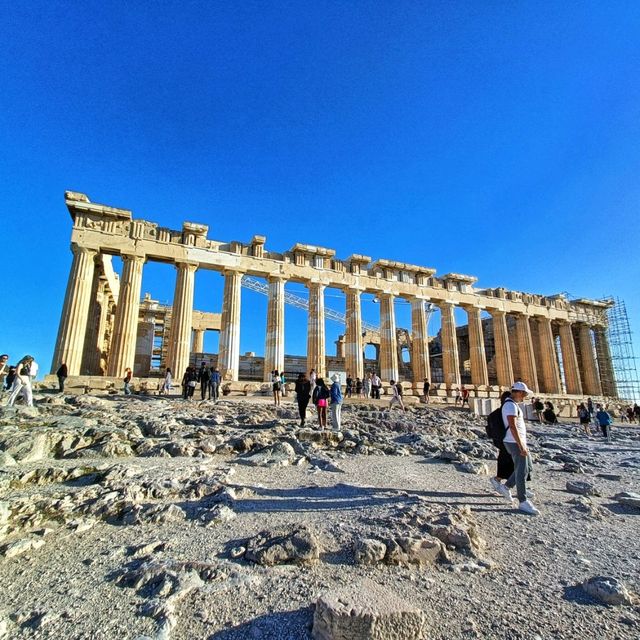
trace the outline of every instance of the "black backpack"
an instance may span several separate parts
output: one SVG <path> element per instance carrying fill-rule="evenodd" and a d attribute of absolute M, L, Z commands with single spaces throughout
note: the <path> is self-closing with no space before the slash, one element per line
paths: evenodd
<path fill-rule="evenodd" d="M 490 413 L 487 417 L 486 434 L 493 442 L 496 447 L 499 447 L 507 433 L 508 427 L 505 427 L 502 415 L 502 406 L 501 406 Z M 510 399 L 507 399 L 506 402 L 514 402 Z"/>
<path fill-rule="evenodd" d="M 402 397 L 403 393 L 403 389 L 401 384 L 399 382 L 395 385 L 399 396 Z"/>

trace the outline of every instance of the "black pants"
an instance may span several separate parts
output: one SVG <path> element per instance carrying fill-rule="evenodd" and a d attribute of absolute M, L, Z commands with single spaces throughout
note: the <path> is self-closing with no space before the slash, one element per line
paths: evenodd
<path fill-rule="evenodd" d="M 380 399 L 380 387 L 376 386 L 375 386 L 373 387 L 372 388 L 372 398 L 375 399 Z"/>
<path fill-rule="evenodd" d="M 66 377 L 64 376 L 58 376 L 59 388 L 60 393 L 62 393 L 64 392 L 64 388 Z"/>
<path fill-rule="evenodd" d="M 497 461 L 497 471 L 496 476 L 501 479 L 507 479 L 514 473 L 514 465 L 512 457 L 506 449 L 503 443 L 500 443 L 499 450 L 499 455 Z"/>
<path fill-rule="evenodd" d="M 201 400 L 205 400 L 207 393 L 208 388 L 209 390 L 209 381 L 207 380 L 202 380 L 200 384 L 201 384 Z M 209 392 L 209 397 L 211 397 L 210 390 Z"/>
<path fill-rule="evenodd" d="M 306 410 L 309 402 L 309 398 L 307 398 L 302 400 L 298 400 L 298 406 L 300 418 L 302 423 L 306 420 Z"/>

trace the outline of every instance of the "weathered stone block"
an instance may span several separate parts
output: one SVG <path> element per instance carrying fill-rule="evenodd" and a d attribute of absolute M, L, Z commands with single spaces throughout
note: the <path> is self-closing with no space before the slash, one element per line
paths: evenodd
<path fill-rule="evenodd" d="M 369 579 L 365 579 L 360 584 L 354 584 L 326 593 L 319 598 L 316 604 L 312 635 L 315 640 L 424 640 L 426 636 L 426 619 L 423 612 Z"/>

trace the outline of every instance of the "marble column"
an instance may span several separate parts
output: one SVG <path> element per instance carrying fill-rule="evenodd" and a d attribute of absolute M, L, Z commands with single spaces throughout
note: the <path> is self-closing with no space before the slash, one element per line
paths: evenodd
<path fill-rule="evenodd" d="M 316 373 L 318 377 L 323 377 L 327 374 L 325 362 L 326 355 L 325 334 L 325 312 L 324 297 L 325 285 L 318 282 L 311 282 L 307 285 L 309 292 L 308 321 L 307 350 L 307 373 L 313 369 Z"/>
<path fill-rule="evenodd" d="M 579 340 L 582 365 L 582 372 L 583 392 L 588 395 L 593 395 L 598 396 L 602 395 L 602 390 L 594 351 L 594 347 L 591 336 L 591 329 L 589 325 L 585 323 L 579 323 Z"/>
<path fill-rule="evenodd" d="M 380 371 L 379 375 L 383 382 L 387 383 L 391 380 L 398 381 L 398 376 L 399 372 L 396 328 L 394 304 L 394 296 L 389 293 L 379 293 L 380 305 L 380 338 L 381 342 L 380 363 Z"/>
<path fill-rule="evenodd" d="M 98 253 L 91 249 L 72 244 L 73 259 L 68 281 L 52 364 L 51 372 L 55 374 L 60 365 L 66 363 L 69 375 L 79 375 L 85 339 L 95 266 L 95 257 Z"/>
<path fill-rule="evenodd" d="M 497 381 L 499 386 L 510 388 L 514 380 L 513 370 L 508 332 L 506 321 L 506 313 L 501 310 L 489 310 L 493 320 L 493 330 Z"/>
<path fill-rule="evenodd" d="M 431 380 L 429 350 L 427 318 L 425 310 L 425 299 L 413 297 L 411 301 L 412 345 L 411 361 L 413 377 L 413 386 L 422 394 L 422 386 L 425 378 Z"/>
<path fill-rule="evenodd" d="M 204 341 L 205 331 L 201 329 L 193 329 L 192 349 L 192 353 L 204 353 Z"/>
<path fill-rule="evenodd" d="M 594 326 L 594 335 L 597 358 L 603 395 L 614 398 L 618 397 L 617 387 L 608 337 L 606 328 L 602 326 Z"/>
<path fill-rule="evenodd" d="M 534 393 L 539 391 L 534 348 L 529 320 L 529 315 L 519 312 L 516 316 L 516 330 L 520 368 L 520 378 Z"/>
<path fill-rule="evenodd" d="M 468 317 L 469 347 L 472 384 L 476 386 L 488 386 L 489 382 L 482 321 L 480 308 L 471 306 L 464 307 Z"/>
<path fill-rule="evenodd" d="M 271 371 L 276 370 L 282 372 L 284 368 L 284 359 L 285 355 L 284 338 L 285 280 L 286 279 L 277 276 L 268 278 L 268 303 L 263 380 L 267 382 L 271 381 Z"/>
<path fill-rule="evenodd" d="M 348 288 L 346 292 L 346 330 L 345 353 L 345 364 L 346 372 L 351 374 L 353 379 L 358 378 L 363 379 L 364 375 L 364 358 L 362 328 L 361 306 L 360 291 L 355 288 Z"/>
<path fill-rule="evenodd" d="M 538 357 L 537 361 L 540 369 L 542 380 L 541 388 L 545 392 L 551 394 L 561 394 L 561 382 L 552 327 L 550 319 L 545 317 L 536 318 L 538 326 L 539 346 Z"/>
<path fill-rule="evenodd" d="M 438 305 L 441 311 L 441 334 L 444 381 L 447 387 L 455 384 L 460 386 L 461 382 L 456 327 L 455 316 L 455 307 L 453 303 L 443 302 Z"/>
<path fill-rule="evenodd" d="M 241 282 L 243 273 L 233 270 L 228 270 L 224 272 L 225 277 L 219 346 L 218 367 L 223 380 L 237 381 L 239 377 L 240 333 L 241 305 Z"/>
<path fill-rule="evenodd" d="M 189 364 L 190 360 L 193 318 L 193 309 L 195 274 L 199 264 L 184 262 L 178 262 L 176 265 L 177 273 L 172 310 L 167 367 L 171 368 L 174 376 L 181 378 Z"/>
<path fill-rule="evenodd" d="M 101 375 L 105 372 L 101 370 L 101 360 L 104 349 L 104 340 L 108 311 L 108 297 L 105 293 L 107 283 L 99 268 L 95 268 L 94 274 L 85 340 L 80 375 Z"/>
<path fill-rule="evenodd" d="M 570 395 L 582 395 L 582 385 L 578 365 L 577 355 L 575 346 L 571 324 L 567 321 L 561 321 L 559 324 L 559 332 L 564 374 L 566 389 L 566 393 Z"/>
<path fill-rule="evenodd" d="M 123 377 L 127 367 L 133 370 L 135 358 L 135 346 L 137 333 L 143 265 L 145 261 L 145 257 L 130 255 L 122 255 L 123 269 L 120 281 L 120 288 L 114 323 L 113 332 L 107 370 L 107 376 Z"/>

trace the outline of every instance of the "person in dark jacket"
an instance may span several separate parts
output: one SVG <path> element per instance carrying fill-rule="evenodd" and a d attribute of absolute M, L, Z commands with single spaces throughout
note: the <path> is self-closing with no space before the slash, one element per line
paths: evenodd
<path fill-rule="evenodd" d="M 62 363 L 56 373 L 58 379 L 59 387 L 59 392 L 64 394 L 64 387 L 65 381 L 68 376 L 68 369 L 66 364 Z"/>
<path fill-rule="evenodd" d="M 297 401 L 300 418 L 300 425 L 302 428 L 305 424 L 306 416 L 306 411 L 311 395 L 311 384 L 305 373 L 300 373 L 295 384 L 296 401 Z"/>
<path fill-rule="evenodd" d="M 210 386 L 211 370 L 207 367 L 205 362 L 203 361 L 200 368 L 198 372 L 198 382 L 200 383 L 201 397 L 202 401 L 206 399 L 207 392 L 209 392 L 209 399 L 211 399 L 211 391 Z"/>
<path fill-rule="evenodd" d="M 509 490 L 501 481 L 506 480 L 511 476 L 514 471 L 514 461 L 501 440 L 498 446 L 499 452 L 497 462 L 497 467 L 496 476 L 490 479 L 491 486 L 496 492 L 505 497 L 511 498 Z M 500 398 L 501 406 L 511 397 L 511 391 L 504 391 Z"/>

